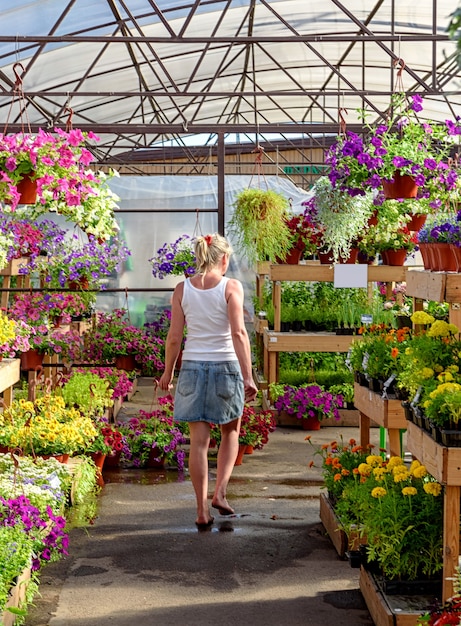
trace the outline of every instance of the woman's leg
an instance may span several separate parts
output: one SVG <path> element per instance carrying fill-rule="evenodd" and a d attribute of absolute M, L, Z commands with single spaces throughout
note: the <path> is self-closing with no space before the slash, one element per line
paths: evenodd
<path fill-rule="evenodd" d="M 229 505 L 226 498 L 227 488 L 234 466 L 238 451 L 238 442 L 241 418 L 240 418 L 229 423 L 221 425 L 221 442 L 219 448 L 217 459 L 217 476 L 215 489 L 212 500 L 212 506 L 218 509 L 220 513 L 224 515 L 234 513 L 234 511 Z"/>
<path fill-rule="evenodd" d="M 208 423 L 204 422 L 190 422 L 190 441 L 189 464 L 189 471 L 196 496 L 197 506 L 197 516 L 196 523 L 200 525 L 207 524 L 212 519 L 209 512 L 208 501 L 208 456 L 210 437 L 210 427 Z"/>

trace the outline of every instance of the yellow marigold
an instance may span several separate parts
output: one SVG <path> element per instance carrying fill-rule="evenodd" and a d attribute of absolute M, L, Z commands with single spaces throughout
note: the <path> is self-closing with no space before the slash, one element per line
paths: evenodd
<path fill-rule="evenodd" d="M 387 493 L 386 489 L 385 489 L 382 487 L 374 487 L 371 492 L 371 496 L 375 498 L 379 498 L 384 497 Z"/>
<path fill-rule="evenodd" d="M 458 334 L 459 330 L 459 329 L 455 324 L 449 323 L 448 325 L 448 329 L 450 333 L 450 334 L 454 334 L 454 335 Z"/>
<path fill-rule="evenodd" d="M 442 320 L 437 320 L 432 323 L 430 328 L 427 333 L 428 336 L 435 337 L 446 337 L 450 335 L 449 327 L 448 323 Z"/>
<path fill-rule="evenodd" d="M 379 481 L 383 480 L 383 476 L 388 473 L 385 467 L 377 467 L 373 469 L 373 474 L 376 480 Z"/>
<path fill-rule="evenodd" d="M 431 379 L 434 375 L 434 371 L 433 369 L 428 367 L 424 367 L 419 373 L 419 376 L 424 379 Z"/>
<path fill-rule="evenodd" d="M 425 466 L 423 465 L 420 466 L 415 468 L 413 472 L 414 477 L 417 478 L 422 478 L 427 475 L 427 470 Z"/>
<path fill-rule="evenodd" d="M 428 396 L 432 399 L 436 398 L 439 394 L 452 393 L 456 392 L 461 390 L 461 385 L 457 383 L 448 382 L 442 383 L 437 386 L 437 388 L 432 391 Z"/>
<path fill-rule="evenodd" d="M 407 486 L 402 489 L 402 495 L 407 496 L 412 496 L 417 495 L 417 490 L 415 487 Z"/>
<path fill-rule="evenodd" d="M 360 465 L 359 463 L 358 470 L 359 474 L 363 476 L 368 476 L 370 475 L 372 471 L 372 467 L 365 463 L 361 463 Z"/>
<path fill-rule="evenodd" d="M 451 382 L 455 379 L 454 378 L 451 372 L 447 371 L 442 371 L 437 377 L 438 380 L 444 382 Z"/>
<path fill-rule="evenodd" d="M 423 484 L 423 488 L 426 493 L 433 496 L 439 496 L 442 490 L 442 487 L 440 483 L 436 482 L 427 482 Z"/>
<path fill-rule="evenodd" d="M 431 324 L 436 320 L 433 316 L 429 314 L 424 311 L 415 311 L 411 316 L 411 320 L 413 324 L 420 325 L 427 325 Z"/>
<path fill-rule="evenodd" d="M 391 456 L 387 464 L 387 468 L 391 471 L 395 467 L 404 465 L 404 462 L 402 458 L 398 456 Z"/>
<path fill-rule="evenodd" d="M 368 455 L 366 459 L 366 463 L 371 466 L 373 467 L 380 466 L 382 465 L 383 461 L 382 457 L 379 455 Z"/>
<path fill-rule="evenodd" d="M 435 372 L 439 372 L 443 371 L 443 367 L 440 365 L 434 365 L 434 370 Z"/>
<path fill-rule="evenodd" d="M 399 472 L 395 473 L 394 474 L 394 481 L 395 483 L 402 482 L 408 479 L 410 476 L 409 472 L 407 470 Z"/>

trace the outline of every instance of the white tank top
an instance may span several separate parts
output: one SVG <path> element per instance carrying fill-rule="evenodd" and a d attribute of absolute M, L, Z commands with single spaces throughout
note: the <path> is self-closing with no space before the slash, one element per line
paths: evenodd
<path fill-rule="evenodd" d="M 189 278 L 185 280 L 182 301 L 182 308 L 186 319 L 187 333 L 184 350 L 182 356 L 183 360 L 206 361 L 228 361 L 237 360 L 232 340 L 225 293 L 228 277 L 222 277 L 221 281 L 213 288 L 201 290 L 194 287 L 191 283 Z"/>

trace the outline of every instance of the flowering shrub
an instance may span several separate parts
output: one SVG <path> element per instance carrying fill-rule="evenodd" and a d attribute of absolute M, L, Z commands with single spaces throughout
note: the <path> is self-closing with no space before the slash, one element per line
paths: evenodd
<path fill-rule="evenodd" d="M 406 327 L 399 329 L 390 328 L 384 324 L 373 324 L 368 327 L 363 327 L 359 329 L 359 333 L 363 338 L 361 342 L 356 342 L 352 344 L 350 354 L 350 361 L 354 370 L 380 380 L 387 380 L 389 376 L 399 370 L 399 361 L 410 339 L 410 329 Z"/>
<path fill-rule="evenodd" d="M 305 419 L 309 417 L 318 417 L 320 420 L 324 418 L 333 417 L 336 419 L 340 419 L 339 409 L 343 407 L 343 397 L 339 394 L 333 394 L 327 391 L 319 385 L 315 384 L 306 384 L 297 388 L 289 385 L 284 386 L 284 392 L 275 400 L 274 405 L 279 412 L 285 410 L 287 414 L 296 416 L 299 419 Z"/>
<path fill-rule="evenodd" d="M 365 139 L 358 135 L 349 131 L 338 139 L 328 151 L 325 162 L 331 166 L 329 177 L 333 186 L 338 187 L 352 196 L 365 194 L 369 190 L 383 191 L 383 181 L 390 181 L 394 179 L 395 171 L 412 176 L 419 188 L 418 195 L 424 198 L 430 198 L 430 206 L 434 209 L 440 208 L 445 199 L 457 196 L 457 184 L 458 176 L 455 168 L 447 164 L 453 139 L 461 133 L 461 126 L 458 121 L 454 122 L 449 120 L 444 123 L 428 122 L 420 122 L 417 116 L 423 109 L 422 98 L 416 94 L 412 95 L 409 103 L 404 94 L 396 94 L 392 103 L 392 113 L 386 121 L 375 126 L 366 124 L 369 134 Z"/>
<path fill-rule="evenodd" d="M 149 412 L 140 410 L 138 416 L 133 417 L 120 427 L 120 432 L 126 436 L 127 449 L 122 452 L 121 463 L 130 464 L 136 467 L 142 467 L 147 464 L 153 450 L 155 461 L 160 462 L 164 461 L 166 465 L 175 465 L 181 472 L 184 468 L 185 452 L 179 447 L 186 442 L 186 439 L 178 426 L 173 424 L 173 411 L 174 401 L 171 395 L 158 398 L 159 408 Z"/>
<path fill-rule="evenodd" d="M 152 265 L 152 275 L 161 279 L 168 275 L 185 276 L 191 276 L 195 274 L 196 270 L 196 261 L 193 249 L 194 239 L 186 234 L 182 234 L 174 243 L 165 243 L 161 248 L 157 250 L 156 255 L 148 260 Z"/>

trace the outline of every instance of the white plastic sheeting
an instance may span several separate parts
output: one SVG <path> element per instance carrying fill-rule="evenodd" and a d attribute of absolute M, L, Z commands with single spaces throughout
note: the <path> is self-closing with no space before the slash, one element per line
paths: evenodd
<path fill-rule="evenodd" d="M 132 255 L 119 276 L 109 281 L 108 287 L 133 289 L 160 288 L 160 292 L 107 293 L 98 296 L 98 307 L 108 309 L 128 307 L 132 321 L 139 325 L 151 319 L 155 312 L 169 305 L 171 291 L 182 278 L 174 277 L 159 279 L 152 276 L 151 265 L 148 261 L 164 243 L 174 241 L 181 235 L 208 234 L 217 230 L 217 178 L 208 176 L 157 176 L 153 177 L 135 176 L 125 176 L 110 180 L 110 187 L 120 198 L 117 220 Z M 283 178 L 267 177 L 230 176 L 225 178 L 225 223 L 229 220 L 236 194 L 249 186 L 272 189 L 283 194 L 292 201 L 293 210 L 300 213 L 303 203 L 310 195 Z M 253 308 L 252 298 L 255 278 L 254 268 L 249 268 L 245 260 L 235 251 L 228 274 L 241 279 L 245 285 L 247 310 L 251 316 Z M 206 208 L 216 212 L 202 212 Z"/>

